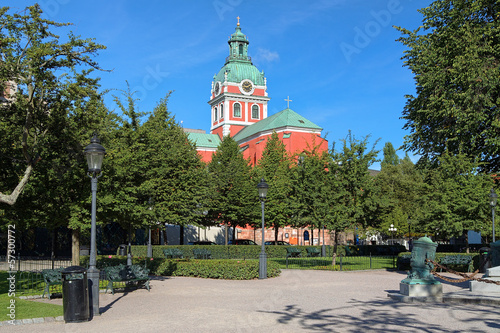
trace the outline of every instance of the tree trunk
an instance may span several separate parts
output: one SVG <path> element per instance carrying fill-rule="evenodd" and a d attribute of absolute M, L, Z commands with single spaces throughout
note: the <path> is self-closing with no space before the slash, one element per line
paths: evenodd
<path fill-rule="evenodd" d="M 78 229 L 73 229 L 72 232 L 72 265 L 75 266 L 79 266 L 80 264 L 80 234 Z"/>
<path fill-rule="evenodd" d="M 334 266 L 336 265 L 337 249 L 337 239 L 338 241 L 337 235 L 337 231 L 335 230 L 333 230 L 334 236 L 334 245 L 332 259 L 332 266 Z"/>
<path fill-rule="evenodd" d="M 277 225 L 275 228 L 275 239 L 276 243 L 278 240 L 279 228 Z"/>

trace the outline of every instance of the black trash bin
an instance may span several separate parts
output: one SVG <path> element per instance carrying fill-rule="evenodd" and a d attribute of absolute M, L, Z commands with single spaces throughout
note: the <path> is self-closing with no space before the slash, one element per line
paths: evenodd
<path fill-rule="evenodd" d="M 489 256 L 490 248 L 486 247 L 483 247 L 479 249 L 479 255 L 480 253 L 479 260 L 479 268 L 481 273 L 485 273 L 486 271 L 486 269 L 490 268 L 491 265 Z"/>
<path fill-rule="evenodd" d="M 127 245 L 123 244 L 122 244 L 120 245 L 119 246 L 119 255 L 122 256 L 126 256 L 127 254 L 127 249 L 126 251 Z"/>
<path fill-rule="evenodd" d="M 87 271 L 85 268 L 78 266 L 72 266 L 62 270 L 62 282 L 63 304 L 64 319 L 66 323 L 71 322 L 81 322 L 89 320 L 89 297 L 88 284 Z"/>

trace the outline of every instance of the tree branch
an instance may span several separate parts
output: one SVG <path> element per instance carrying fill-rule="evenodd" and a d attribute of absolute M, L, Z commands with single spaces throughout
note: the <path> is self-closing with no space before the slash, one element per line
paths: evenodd
<path fill-rule="evenodd" d="M 12 193 L 10 195 L 6 195 L 0 192 L 0 203 L 2 202 L 10 205 L 14 205 L 17 200 L 18 197 L 23 190 L 29 179 L 33 170 L 33 165 L 29 164 L 26 169 L 23 177 Z"/>

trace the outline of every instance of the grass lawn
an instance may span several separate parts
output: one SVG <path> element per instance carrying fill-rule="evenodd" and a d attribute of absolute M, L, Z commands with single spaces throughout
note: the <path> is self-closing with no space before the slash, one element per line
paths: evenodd
<path fill-rule="evenodd" d="M 320 257 L 288 258 L 288 269 L 310 269 L 344 271 L 375 269 L 393 269 L 393 258 L 389 256 L 380 257 L 372 256 L 371 258 L 366 256 L 351 256 L 345 257 L 342 257 L 342 269 L 340 266 L 340 257 L 337 257 L 335 266 L 332 266 L 332 257 Z M 285 258 L 272 258 L 268 259 L 279 263 L 281 269 L 286 269 L 287 267 Z"/>
<path fill-rule="evenodd" d="M 17 297 L 22 296 L 19 291 L 15 290 L 15 297 L 9 296 L 9 273 L 7 272 L 0 272 L 0 310 L 0 321 L 4 321 L 14 319 L 18 320 L 31 318 L 48 317 L 55 317 L 63 315 L 63 307 L 60 305 L 50 304 L 20 299 Z M 12 301 L 15 301 L 14 305 L 15 307 L 15 318 L 8 316 L 12 311 L 7 308 L 12 305 Z M 40 294 L 40 292 L 33 291 L 28 294 Z M 16 274 L 16 279 L 20 278 L 19 274 Z M 41 288 L 43 293 L 43 285 Z M 35 283 L 39 283 L 36 280 Z"/>

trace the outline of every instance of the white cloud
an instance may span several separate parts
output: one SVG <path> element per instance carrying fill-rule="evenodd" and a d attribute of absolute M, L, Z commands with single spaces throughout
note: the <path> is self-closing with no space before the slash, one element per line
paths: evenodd
<path fill-rule="evenodd" d="M 274 51 L 271 51 L 267 49 L 261 48 L 259 47 L 255 56 L 252 57 L 253 61 L 257 63 L 261 63 L 265 62 L 270 63 L 268 62 L 278 61 L 280 57 L 279 56 L 278 52 Z"/>

